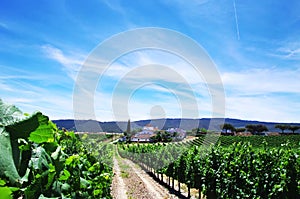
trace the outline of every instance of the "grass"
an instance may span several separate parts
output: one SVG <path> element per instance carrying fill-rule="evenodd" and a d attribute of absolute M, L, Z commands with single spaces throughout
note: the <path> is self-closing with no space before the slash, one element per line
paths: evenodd
<path fill-rule="evenodd" d="M 124 178 L 128 178 L 129 177 L 129 173 L 125 171 L 121 170 L 121 177 Z"/>
<path fill-rule="evenodd" d="M 131 167 L 127 165 L 122 162 L 120 156 L 118 156 L 116 157 L 121 171 L 121 177 L 123 178 L 127 178 L 129 177 L 129 173 L 126 171 Z"/>
<path fill-rule="evenodd" d="M 130 168 L 128 165 L 124 164 L 123 164 L 119 162 L 119 165 L 121 169 L 126 170 Z"/>

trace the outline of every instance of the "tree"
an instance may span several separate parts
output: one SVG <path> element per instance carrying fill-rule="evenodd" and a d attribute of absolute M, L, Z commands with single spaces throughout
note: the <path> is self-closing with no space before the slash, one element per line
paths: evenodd
<path fill-rule="evenodd" d="M 160 131 L 158 131 L 157 133 L 156 131 L 156 135 L 151 137 L 151 141 L 154 142 L 161 142 L 162 140 L 162 135 Z"/>
<path fill-rule="evenodd" d="M 206 128 L 202 128 L 200 129 L 199 127 L 197 128 L 192 129 L 192 134 L 197 137 L 201 136 L 202 135 L 207 134 L 208 130 Z"/>
<path fill-rule="evenodd" d="M 284 131 L 284 130 L 290 129 L 289 128 L 289 125 L 282 124 L 278 124 L 274 126 L 276 127 L 274 128 L 277 128 L 281 130 L 283 135 Z"/>
<path fill-rule="evenodd" d="M 131 127 L 130 120 L 129 118 L 127 125 L 127 132 L 129 135 L 131 131 Z"/>
<path fill-rule="evenodd" d="M 257 129 L 256 129 L 258 133 L 261 133 L 265 131 L 268 131 L 268 129 L 265 125 L 259 124 L 257 125 Z"/>
<path fill-rule="evenodd" d="M 205 134 L 209 131 L 205 128 L 201 128 L 200 131 L 201 134 Z"/>
<path fill-rule="evenodd" d="M 127 129 L 125 133 L 124 131 L 124 135 L 126 136 L 127 140 L 129 140 L 131 136 L 131 125 L 130 120 L 129 118 L 127 125 Z"/>
<path fill-rule="evenodd" d="M 246 130 L 246 128 L 236 128 L 236 132 L 245 132 Z"/>
<path fill-rule="evenodd" d="M 296 133 L 294 132 L 300 129 L 300 126 L 289 126 L 289 128 L 287 128 L 293 132 L 294 135 Z"/>
<path fill-rule="evenodd" d="M 247 131 L 251 132 L 251 134 L 255 134 L 255 125 L 249 124 L 244 127 L 248 130 Z"/>
<path fill-rule="evenodd" d="M 256 125 L 252 124 L 248 124 L 250 125 L 246 125 L 246 127 L 247 131 L 251 132 L 253 135 L 258 134 L 260 134 L 265 131 L 268 131 L 268 129 L 265 125 L 259 124 Z"/>
<path fill-rule="evenodd" d="M 171 134 L 165 131 L 163 132 L 162 132 L 161 136 L 162 134 L 162 141 L 164 142 L 168 142 L 172 141 Z"/>
<path fill-rule="evenodd" d="M 220 126 L 223 132 L 224 130 L 226 135 L 230 129 L 231 133 L 233 133 L 235 130 L 234 126 L 228 123 L 225 123 Z"/>

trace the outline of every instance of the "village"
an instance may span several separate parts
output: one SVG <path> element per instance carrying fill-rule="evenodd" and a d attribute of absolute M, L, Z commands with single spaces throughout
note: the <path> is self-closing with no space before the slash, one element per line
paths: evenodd
<path fill-rule="evenodd" d="M 180 141 L 184 140 L 186 137 L 186 132 L 184 129 L 178 128 L 169 128 L 166 130 L 162 130 L 157 127 L 152 126 L 151 124 L 148 124 L 145 126 L 137 132 L 135 133 L 129 133 L 125 132 L 123 137 L 119 139 L 119 142 L 123 142 L 127 141 L 132 142 L 139 142 L 143 143 L 152 142 L 163 142 Z"/>

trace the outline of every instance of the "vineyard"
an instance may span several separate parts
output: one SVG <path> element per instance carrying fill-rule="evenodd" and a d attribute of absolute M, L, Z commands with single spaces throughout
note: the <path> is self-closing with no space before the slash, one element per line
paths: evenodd
<path fill-rule="evenodd" d="M 191 141 L 170 143 L 142 144 L 127 144 L 119 143 L 115 145 L 108 143 L 119 137 L 114 135 L 78 134 L 57 128 L 55 124 L 50 121 L 48 117 L 39 112 L 30 115 L 22 113 L 19 109 L 11 105 L 7 105 L 0 101 L 0 159 L 0 198 L 6 199 L 15 198 L 35 199 L 52 198 L 112 198 L 111 192 L 114 166 L 120 159 L 116 160 L 116 153 L 125 158 L 119 169 L 130 168 L 137 168 L 129 164 L 129 159 L 138 164 L 155 179 L 165 183 L 168 188 L 180 193 L 183 186 L 187 188 L 187 197 L 191 198 L 191 190 L 198 190 L 198 197 L 215 198 L 300 198 L 300 135 L 280 136 L 252 136 L 246 137 L 205 135 Z M 127 173 L 123 171 L 123 176 L 138 180 L 137 172 Z M 209 145 L 213 139 L 217 143 Z M 128 180 L 132 186 L 133 182 Z M 114 154 L 115 150 L 119 151 Z"/>
<path fill-rule="evenodd" d="M 131 159 L 162 180 L 163 176 L 167 176 L 167 184 L 174 189 L 174 180 L 179 181 L 179 186 L 178 190 L 180 191 L 180 182 L 188 185 L 189 197 L 191 188 L 195 188 L 199 190 L 199 196 L 204 195 L 208 198 L 299 198 L 300 194 L 300 156 L 299 137 L 295 136 L 288 137 L 284 136 L 280 137 L 254 137 L 248 138 L 236 138 L 221 137 L 217 145 L 210 147 L 203 145 L 203 137 L 197 140 L 186 144 L 158 144 L 152 145 L 146 144 L 124 145 L 119 145 L 119 153 L 124 157 Z M 237 142 L 234 142 L 235 138 Z"/>

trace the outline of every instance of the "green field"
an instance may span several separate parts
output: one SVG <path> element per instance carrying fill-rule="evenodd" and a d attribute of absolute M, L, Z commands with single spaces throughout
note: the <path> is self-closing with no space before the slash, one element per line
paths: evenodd
<path fill-rule="evenodd" d="M 119 146 L 119 153 L 124 157 L 130 158 L 151 172 L 161 174 L 166 174 L 169 178 L 169 185 L 174 186 L 170 181 L 171 178 L 185 184 L 190 188 L 196 188 L 209 198 L 299 198 L 300 194 L 300 153 L 299 136 L 294 136 L 258 136 L 242 137 L 228 136 L 220 137 L 216 145 L 209 147 L 206 145 L 202 145 L 204 137 L 198 139 L 187 144 L 170 144 L 166 145 L 160 144 L 146 145 L 140 144 Z"/>
<path fill-rule="evenodd" d="M 198 189 L 200 193 L 208 198 L 300 198 L 300 135 L 278 136 L 250 136 L 246 137 L 206 135 L 192 141 L 168 143 L 127 144 L 117 143 L 118 152 L 121 156 L 132 160 L 151 173 L 162 177 L 167 175 L 169 187 L 174 188 L 174 179 L 190 188 Z M 14 106 L 6 105 L 1 102 L 0 107 L 1 114 L 0 121 L 0 198 L 6 199 L 13 198 L 39 199 L 46 198 L 111 198 L 110 188 L 113 176 L 112 165 L 114 145 L 109 143 L 116 137 L 109 135 L 96 135 L 92 134 L 78 135 L 73 132 L 58 129 L 55 124 L 50 121 L 48 117 L 39 112 L 30 115 L 24 114 Z"/>

